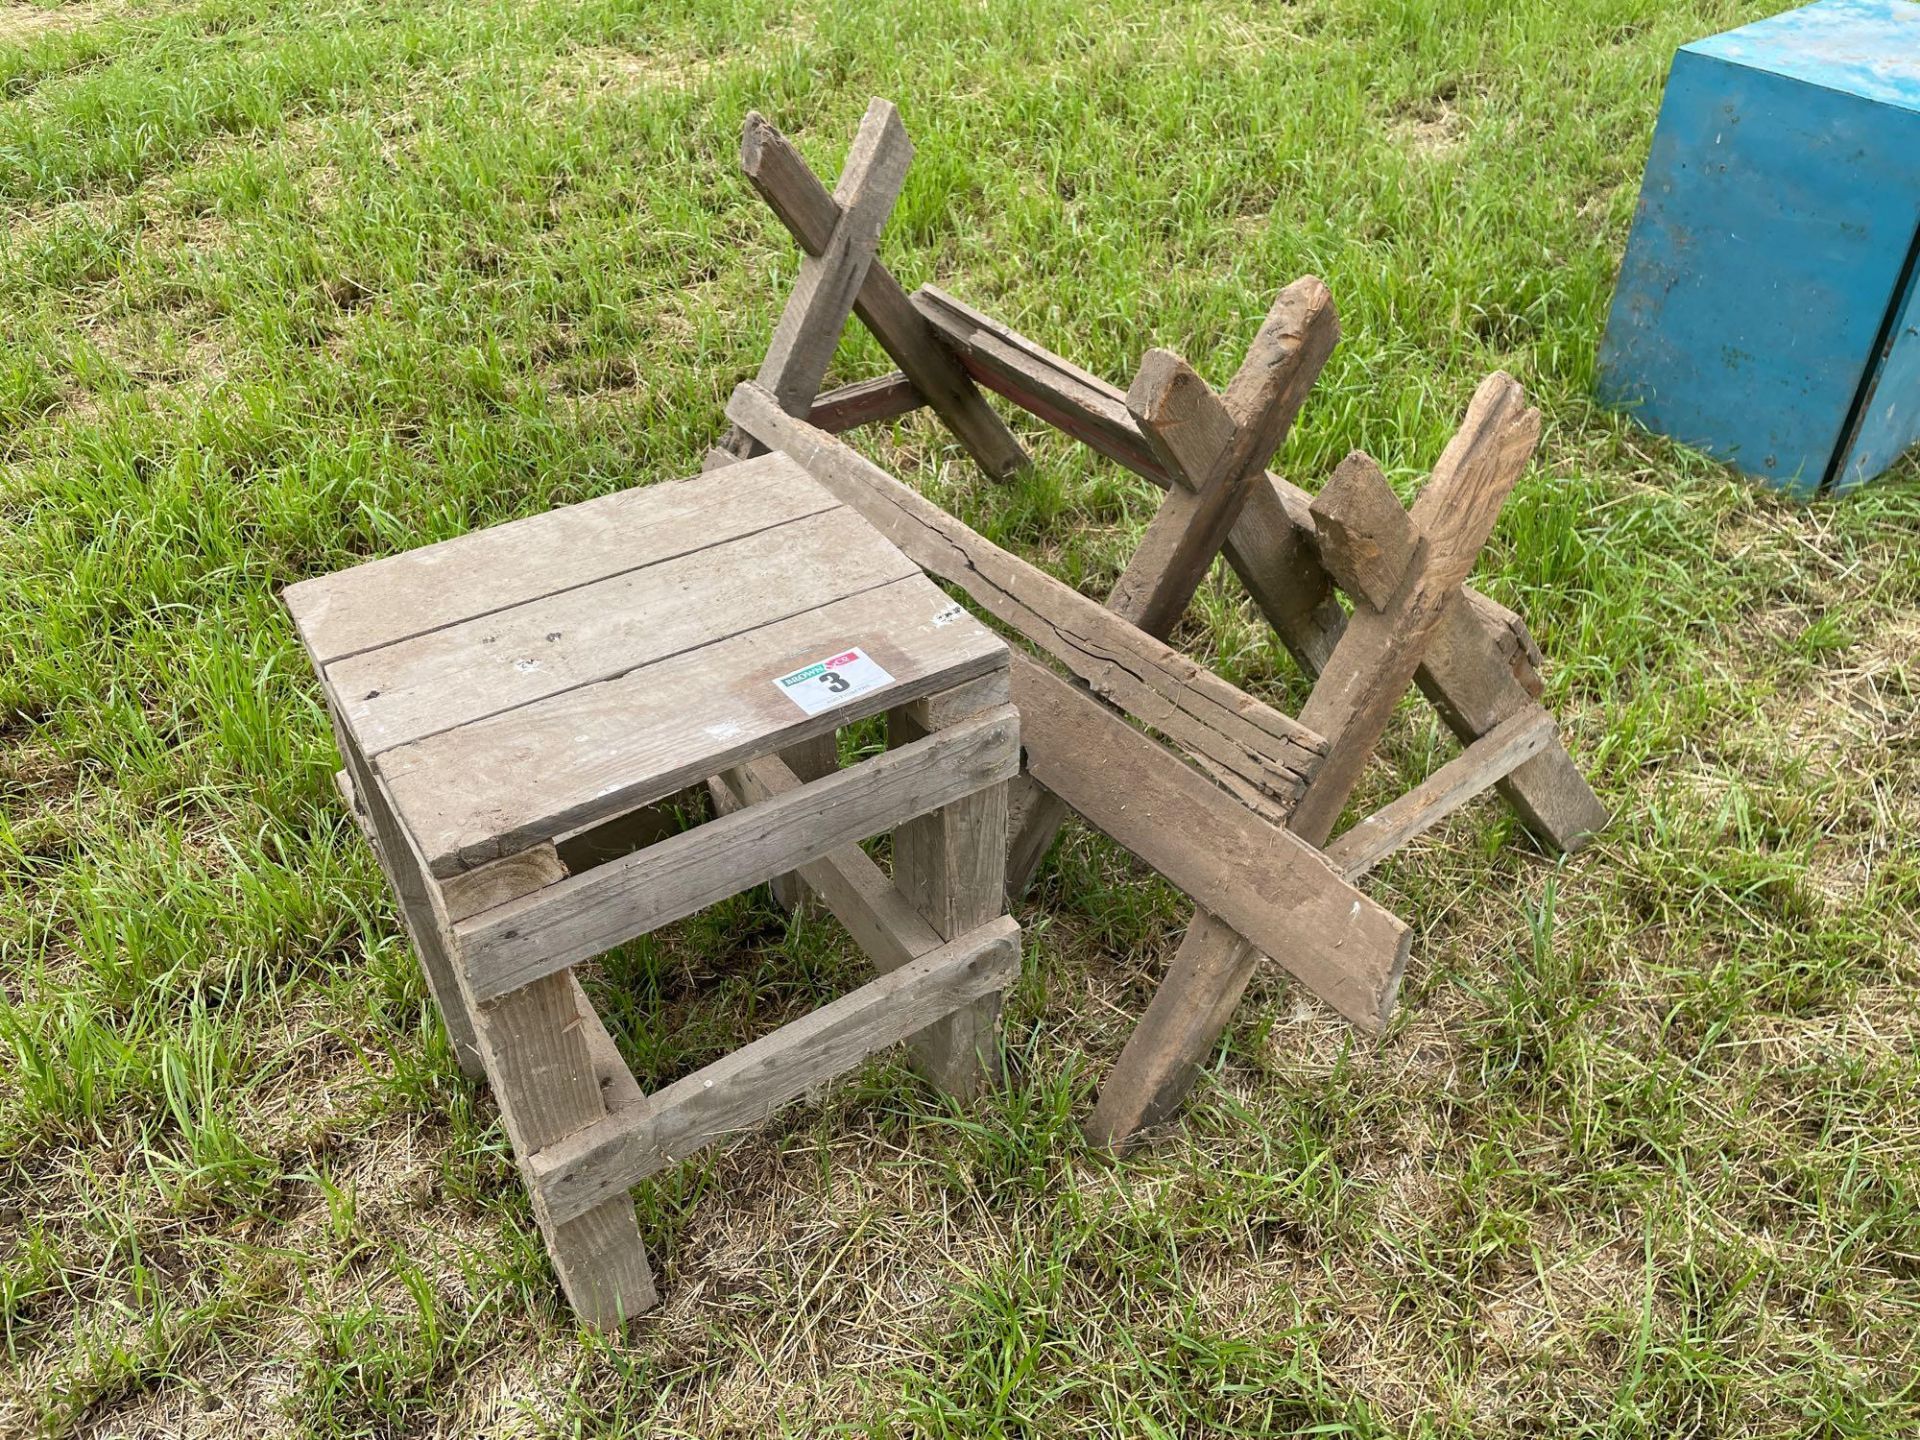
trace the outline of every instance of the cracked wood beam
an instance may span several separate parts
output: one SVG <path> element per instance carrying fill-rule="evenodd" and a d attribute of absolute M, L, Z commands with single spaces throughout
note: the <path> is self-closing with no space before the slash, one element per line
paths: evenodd
<path fill-rule="evenodd" d="M 1009 397 L 1110 458 L 1165 488 L 1175 483 L 1127 411 L 1122 392 L 929 285 L 916 293 L 915 303 L 979 382 Z M 1347 621 L 1321 557 L 1308 494 L 1272 473 L 1253 488 L 1224 548 L 1227 558 L 1287 648 L 1309 673 L 1318 675 L 1331 656 Z M 1465 585 L 1468 607 L 1448 607 L 1431 638 L 1415 681 L 1462 743 L 1468 745 L 1534 703 L 1537 677 L 1516 656 L 1517 636 L 1501 617 L 1508 613 Z M 1608 815 L 1558 739 L 1498 783 L 1501 795 L 1542 845 L 1561 854 L 1578 849 L 1607 825 Z"/>
<path fill-rule="evenodd" d="M 743 383 L 728 406 L 728 415 L 758 439 L 787 453 L 930 573 L 959 586 L 982 607 L 1053 657 L 1093 691 L 1162 735 L 1230 772 L 1283 809 L 1291 807 L 1323 753 L 1319 737 L 1070 587 L 989 542 L 836 439 L 787 414 L 760 387 Z"/>
<path fill-rule="evenodd" d="M 1017 440 L 987 402 L 950 349 L 942 343 L 884 263 L 876 259 L 869 264 L 852 308 L 929 407 L 935 411 L 990 479 L 1004 479 L 1026 468 L 1030 461 Z M 749 113 L 743 132 L 740 161 L 749 181 L 808 256 L 820 256 L 831 243 L 842 214 L 841 203 L 829 193 L 786 137 L 760 114 Z"/>

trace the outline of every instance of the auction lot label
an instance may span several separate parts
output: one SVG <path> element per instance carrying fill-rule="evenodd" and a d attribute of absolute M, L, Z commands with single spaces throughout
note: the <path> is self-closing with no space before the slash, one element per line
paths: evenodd
<path fill-rule="evenodd" d="M 806 714 L 815 715 L 844 704 L 859 696 L 893 683 L 893 678 L 858 646 L 804 667 L 776 679 L 773 683 Z"/>

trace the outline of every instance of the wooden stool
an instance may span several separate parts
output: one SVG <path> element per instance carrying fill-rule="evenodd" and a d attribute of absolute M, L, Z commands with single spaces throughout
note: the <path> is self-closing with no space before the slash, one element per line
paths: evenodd
<path fill-rule="evenodd" d="M 910 1036 L 917 1066 L 946 1092 L 969 1097 L 992 1079 L 998 997 L 1018 972 L 1018 926 L 1005 915 L 1006 787 L 1020 763 L 1005 644 L 940 592 L 900 551 L 785 456 L 773 453 L 697 478 L 611 495 L 291 586 L 284 596 L 324 686 L 345 766 L 340 779 L 393 887 L 464 1071 L 491 1083 L 562 1285 L 583 1321 L 609 1327 L 655 1304 L 656 1294 L 628 1191 L 636 1182 Z M 643 1095 L 571 973 L 577 963 L 772 877 L 815 890 L 881 972 L 863 987 L 652 1095 Z M 836 765 L 835 728 L 886 710 L 890 749 L 846 770 Z M 675 834 L 662 802 L 710 781 L 721 816 Z M 856 842 L 894 831 L 891 881 Z"/>

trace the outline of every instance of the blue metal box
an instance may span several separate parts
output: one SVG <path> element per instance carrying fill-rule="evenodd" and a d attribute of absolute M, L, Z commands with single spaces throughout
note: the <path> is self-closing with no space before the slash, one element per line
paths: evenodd
<path fill-rule="evenodd" d="M 1599 361 L 1601 401 L 1774 485 L 1805 495 L 1848 488 L 1885 469 L 1920 436 L 1920 7 L 1896 0 L 1824 0 L 1681 48 L 1672 65 Z"/>

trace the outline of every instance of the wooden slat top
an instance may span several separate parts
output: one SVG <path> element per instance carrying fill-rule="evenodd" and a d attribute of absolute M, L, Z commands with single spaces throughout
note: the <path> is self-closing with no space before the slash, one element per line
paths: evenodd
<path fill-rule="evenodd" d="M 624 490 L 522 520 L 501 524 L 289 586 L 283 595 L 312 658 L 318 666 L 476 616 L 475 597 L 481 593 L 498 609 L 725 542 L 836 506 L 835 498 L 783 457 L 774 454 L 734 470 L 732 486 L 717 489 L 686 480 Z"/>
<path fill-rule="evenodd" d="M 285 598 L 342 723 L 385 782 L 431 869 L 444 877 L 658 799 L 722 769 L 1008 664 L 1005 644 L 940 593 L 901 552 L 790 460 L 778 452 L 695 478 L 618 493 L 290 586 Z M 832 659 L 844 662 L 786 686 L 776 681 Z"/>

